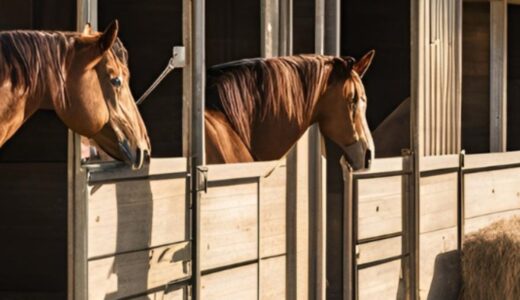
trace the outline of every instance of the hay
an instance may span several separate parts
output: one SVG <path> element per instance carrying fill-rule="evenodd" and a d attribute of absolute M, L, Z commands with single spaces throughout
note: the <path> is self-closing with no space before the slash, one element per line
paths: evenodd
<path fill-rule="evenodd" d="M 492 224 L 487 227 L 467 236 L 464 243 L 462 258 L 462 273 L 464 285 L 462 293 L 462 299 L 469 300 L 483 299 L 484 300 L 497 300 L 520 299 L 520 217 L 515 217 L 507 220 L 502 220 Z"/>

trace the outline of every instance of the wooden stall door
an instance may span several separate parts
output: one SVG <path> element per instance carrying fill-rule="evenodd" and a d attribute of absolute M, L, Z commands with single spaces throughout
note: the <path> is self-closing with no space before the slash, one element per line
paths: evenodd
<path fill-rule="evenodd" d="M 216 299 L 284 299 L 286 295 L 287 233 L 287 206 L 286 169 L 285 164 L 279 165 L 275 162 L 266 163 L 233 164 L 225 165 L 211 165 L 207 167 L 207 190 L 201 196 L 201 240 L 198 244 L 201 248 L 201 296 L 203 300 Z"/>

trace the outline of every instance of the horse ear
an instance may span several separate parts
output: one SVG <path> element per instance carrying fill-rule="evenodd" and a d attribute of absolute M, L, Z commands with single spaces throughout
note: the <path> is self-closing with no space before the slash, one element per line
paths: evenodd
<path fill-rule="evenodd" d="M 90 23 L 86 23 L 85 27 L 84 25 L 84 31 L 83 29 L 82 35 L 91 35 L 93 34 L 91 25 Z"/>
<path fill-rule="evenodd" d="M 363 56 L 354 66 L 354 70 L 358 73 L 360 77 L 363 77 L 365 73 L 369 67 L 373 59 L 375 54 L 375 50 L 371 50 Z"/>
<path fill-rule="evenodd" d="M 103 53 L 110 49 L 114 43 L 117 37 L 118 33 L 119 26 L 117 20 L 115 20 L 111 22 L 111 23 L 105 30 L 100 37 L 98 41 L 98 44 L 100 48 L 102 53 Z"/>

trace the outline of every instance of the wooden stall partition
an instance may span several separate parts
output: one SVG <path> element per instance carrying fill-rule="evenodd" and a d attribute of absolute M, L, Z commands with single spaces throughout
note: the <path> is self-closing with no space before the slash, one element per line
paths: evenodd
<path fill-rule="evenodd" d="M 520 152 L 517 151 L 513 152 L 483 154 L 465 155 L 463 170 L 464 216 L 463 233 L 467 234 L 478 230 L 500 219 L 508 218 L 514 216 L 520 215 Z"/>
<path fill-rule="evenodd" d="M 411 264 L 409 260 L 410 242 L 409 228 L 410 224 L 409 215 L 409 177 L 412 175 L 409 156 L 393 158 L 376 159 L 369 171 L 352 172 L 346 162 L 342 160 L 345 184 L 345 204 L 343 228 L 344 232 L 343 243 L 344 255 L 343 270 L 344 286 L 344 299 L 381 299 L 402 298 L 409 294 L 410 288 L 409 268 Z"/>
<path fill-rule="evenodd" d="M 421 299 L 453 299 L 458 297 L 460 286 L 459 273 L 458 233 L 459 219 L 459 169 L 460 159 L 459 155 L 426 156 L 421 159 L 420 194 L 419 206 L 420 210 L 419 220 L 419 295 Z"/>
<path fill-rule="evenodd" d="M 291 229 L 287 221 L 289 215 L 295 213 L 287 210 L 287 196 L 288 190 L 286 184 L 287 172 L 285 163 L 273 162 L 243 164 L 213 165 L 207 166 L 205 191 L 201 195 L 200 229 L 201 237 L 199 244 L 201 248 L 201 296 L 205 299 L 219 299 L 223 297 L 231 299 L 253 299 L 257 296 L 261 299 L 282 299 L 286 297 L 287 289 L 287 279 L 292 274 L 287 274 L 287 248 L 289 244 L 286 232 Z"/>
<path fill-rule="evenodd" d="M 166 293 L 168 286 L 189 280 L 191 275 L 190 211 L 187 163 L 186 158 L 154 159 L 140 171 L 134 171 L 119 163 L 107 163 L 96 165 L 87 165 L 86 228 L 87 267 L 86 267 L 88 299 L 117 298 L 133 297 L 152 291 L 162 291 Z"/>

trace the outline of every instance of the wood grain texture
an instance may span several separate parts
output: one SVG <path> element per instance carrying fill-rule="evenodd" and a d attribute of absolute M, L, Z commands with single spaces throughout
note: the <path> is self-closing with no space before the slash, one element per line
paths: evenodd
<path fill-rule="evenodd" d="M 117 299 L 143 293 L 151 289 L 161 287 L 172 281 L 188 278 L 191 272 L 191 251 L 189 242 L 184 242 L 175 245 L 160 247 L 148 250 L 127 253 L 89 261 L 88 265 L 89 273 L 89 299 Z"/>
<path fill-rule="evenodd" d="M 150 293 L 149 294 L 140 296 L 134 297 L 129 298 L 129 300 L 184 300 L 189 299 L 189 294 L 187 285 L 183 287 L 177 288 L 173 290 L 161 291 Z"/>
<path fill-rule="evenodd" d="M 258 298 L 258 288 L 257 263 L 244 266 L 207 275 L 201 277 L 201 299 L 208 300 L 234 299 L 253 300 Z"/>
<path fill-rule="evenodd" d="M 495 222 L 503 219 L 507 219 L 516 216 L 520 216 L 520 209 L 516 209 L 512 210 L 504 211 L 492 213 L 476 217 L 470 218 L 465 219 L 464 234 L 468 234 L 479 230 Z"/>
<path fill-rule="evenodd" d="M 391 262 L 365 269 L 359 271 L 359 300 L 386 299 L 399 299 L 399 287 L 401 279 L 400 277 L 401 271 L 401 260 L 397 260 Z"/>
<path fill-rule="evenodd" d="M 465 156 L 464 163 L 464 169 L 469 170 L 477 168 L 481 168 L 497 166 L 506 165 L 516 164 L 520 164 L 520 151 L 510 151 L 512 152 L 494 153 L 470 154 Z"/>
<path fill-rule="evenodd" d="M 91 186 L 89 190 L 88 227 L 89 242 L 88 249 L 89 257 L 112 254 L 129 251 L 141 250 L 150 247 L 183 241 L 189 238 L 188 224 L 189 218 L 186 195 L 186 178 L 177 179 L 145 180 L 136 180 Z"/>
<path fill-rule="evenodd" d="M 279 167 L 268 177 L 260 178 L 260 253 L 260 257 L 272 256 L 286 253 L 286 169 L 286 167 Z"/>
<path fill-rule="evenodd" d="M 259 291 L 260 295 L 260 299 L 264 300 L 272 300 L 285 299 L 286 295 L 286 256 L 279 256 L 274 258 L 264 259 L 260 261 L 260 289 Z"/>
<path fill-rule="evenodd" d="M 362 264 L 395 256 L 402 254 L 402 237 L 396 237 L 374 242 L 363 244 L 357 246 L 357 265 Z"/>
<path fill-rule="evenodd" d="M 465 202 L 465 217 L 470 218 L 505 211 L 512 210 L 520 208 L 520 168 L 507 169 L 469 174 L 465 174 L 465 184 L 464 188 Z"/>
<path fill-rule="evenodd" d="M 358 193 L 359 197 L 358 210 L 358 238 L 362 239 L 401 231 L 402 227 L 402 213 L 401 209 L 402 193 L 402 176 L 393 176 L 389 177 L 370 179 L 365 179 L 359 180 L 359 189 Z"/>
<path fill-rule="evenodd" d="M 143 178 L 153 176 L 181 175 L 187 171 L 187 158 L 152 158 L 149 164 L 146 164 L 141 170 L 132 170 L 132 168 L 120 162 L 106 162 L 98 164 L 89 164 L 85 166 L 89 171 L 89 182 L 93 183 L 138 178 Z"/>
<path fill-rule="evenodd" d="M 207 194 L 202 194 L 201 205 L 201 239 L 200 243 L 201 251 L 201 269 L 205 270 L 258 258 L 258 183 L 256 179 L 245 181 L 240 181 L 224 185 L 209 186 Z"/>
<path fill-rule="evenodd" d="M 445 229 L 420 234 L 420 283 L 419 290 L 421 299 L 457 299 L 460 286 L 459 273 L 460 275 L 459 264 L 459 257 L 455 250 L 457 250 L 457 226 Z"/>
<path fill-rule="evenodd" d="M 420 223 L 420 232 L 422 233 L 457 226 L 457 213 L 458 191 L 458 173 L 450 173 L 446 174 L 426 177 L 421 178 L 420 183 L 421 187 L 420 192 L 420 208 L 421 212 Z"/>

